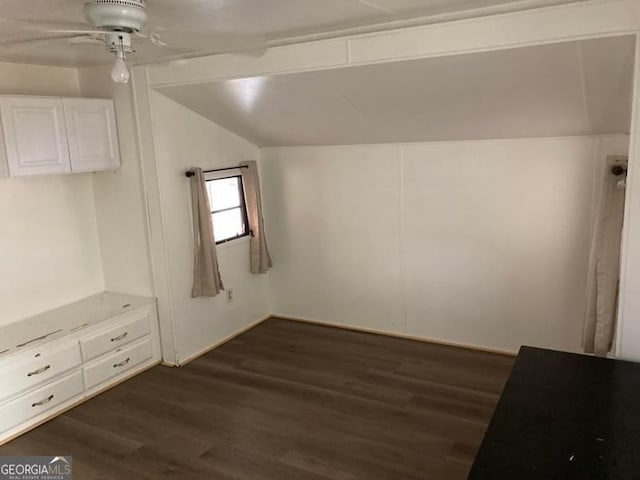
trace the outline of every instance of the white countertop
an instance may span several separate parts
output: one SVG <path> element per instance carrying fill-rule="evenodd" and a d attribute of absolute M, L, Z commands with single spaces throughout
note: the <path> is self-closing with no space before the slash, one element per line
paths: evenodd
<path fill-rule="evenodd" d="M 0 327 L 0 357 L 33 347 L 64 335 L 74 332 L 153 302 L 154 298 L 107 292 L 104 292 L 38 315 L 31 317 Z"/>

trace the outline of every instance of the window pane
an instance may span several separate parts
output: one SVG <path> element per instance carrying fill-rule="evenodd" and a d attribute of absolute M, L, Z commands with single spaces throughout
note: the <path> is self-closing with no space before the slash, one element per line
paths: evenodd
<path fill-rule="evenodd" d="M 216 242 L 218 242 L 241 235 L 245 233 L 243 220 L 240 208 L 229 210 L 212 214 L 215 238 Z"/>
<path fill-rule="evenodd" d="M 209 181 L 207 183 L 208 191 L 212 211 L 235 207 L 240 205 L 240 198 L 239 177 L 230 177 L 221 179 Z"/>

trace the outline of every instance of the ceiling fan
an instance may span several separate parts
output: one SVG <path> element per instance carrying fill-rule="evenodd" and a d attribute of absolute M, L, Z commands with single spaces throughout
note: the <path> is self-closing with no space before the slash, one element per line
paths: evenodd
<path fill-rule="evenodd" d="M 31 39 L 0 42 L 0 46 L 17 45 L 46 41 L 64 40 L 73 45 L 104 45 L 116 58 L 111 74 L 112 80 L 117 83 L 128 83 L 130 75 L 126 62 L 127 55 L 135 52 L 133 45 L 134 41 L 145 41 L 169 53 L 180 54 L 200 52 L 204 53 L 259 52 L 266 50 L 266 43 L 259 37 L 210 32 L 198 32 L 178 31 L 167 29 L 154 29 L 146 26 L 149 16 L 148 9 L 145 0 L 89 0 L 84 3 L 83 12 L 88 24 L 65 24 L 53 22 L 34 22 L 2 19 L 0 23 L 5 22 L 25 30 L 35 30 L 44 32 L 45 36 Z"/>

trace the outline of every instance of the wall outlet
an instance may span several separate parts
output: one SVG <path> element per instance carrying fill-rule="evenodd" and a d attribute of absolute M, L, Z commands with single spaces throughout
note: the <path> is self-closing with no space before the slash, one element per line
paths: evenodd
<path fill-rule="evenodd" d="M 228 303 L 232 303 L 233 301 L 233 289 L 231 288 L 229 288 L 225 290 L 226 294 L 226 302 Z"/>

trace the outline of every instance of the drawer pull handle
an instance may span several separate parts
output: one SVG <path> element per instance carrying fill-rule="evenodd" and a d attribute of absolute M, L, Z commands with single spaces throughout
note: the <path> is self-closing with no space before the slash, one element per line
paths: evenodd
<path fill-rule="evenodd" d="M 49 403 L 53 400 L 54 396 L 55 395 L 50 395 L 50 396 L 40 401 L 36 402 L 32 404 L 32 407 L 35 407 L 45 405 Z"/>
<path fill-rule="evenodd" d="M 119 368 L 125 366 L 130 362 L 130 358 L 128 357 L 123 361 L 119 363 L 115 363 L 113 366 L 113 368 Z"/>
<path fill-rule="evenodd" d="M 124 332 L 124 333 L 120 335 L 113 338 L 111 338 L 111 342 L 114 342 L 122 340 L 127 337 L 128 333 L 129 332 Z"/>
<path fill-rule="evenodd" d="M 51 367 L 50 365 L 46 365 L 46 366 L 28 373 L 27 376 L 29 377 L 43 373 L 50 369 Z"/>

